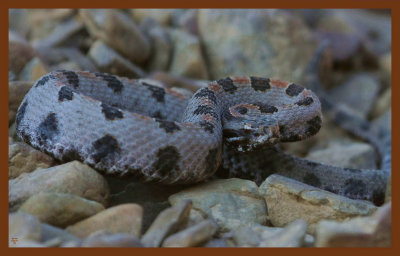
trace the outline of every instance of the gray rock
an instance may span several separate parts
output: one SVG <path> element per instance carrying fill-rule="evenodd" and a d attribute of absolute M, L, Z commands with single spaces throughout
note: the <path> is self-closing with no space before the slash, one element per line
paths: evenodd
<path fill-rule="evenodd" d="M 205 57 L 208 61 L 209 72 L 212 79 L 217 79 L 232 75 L 250 74 L 255 76 L 274 77 L 287 81 L 301 82 L 304 71 L 316 47 L 315 43 L 310 32 L 300 19 L 289 13 L 279 10 L 253 10 L 245 9 L 241 10 L 231 9 L 216 10 L 200 9 L 198 15 L 199 36 L 204 45 Z"/>
<path fill-rule="evenodd" d="M 263 199 L 259 194 L 257 185 L 252 181 L 233 178 L 231 179 L 215 180 L 186 189 L 169 197 L 170 204 L 174 205 L 185 199 L 191 199 L 193 202 L 193 208 L 200 212 L 201 215 L 209 217 L 216 221 L 222 232 L 237 228 L 242 225 L 248 225 L 256 223 L 263 224 L 266 220 L 267 211 L 265 203 Z"/>
<path fill-rule="evenodd" d="M 90 236 L 82 241 L 81 246 L 82 247 L 143 247 L 143 245 L 141 244 L 139 239 L 131 234 L 127 233 L 119 233 L 115 234 L 110 233 L 106 234 L 103 234 Z"/>
<path fill-rule="evenodd" d="M 200 80 L 198 80 L 190 79 L 170 74 L 171 73 L 161 72 L 154 72 L 150 74 L 149 78 L 160 81 L 167 85 L 169 87 L 174 87 L 183 88 L 188 90 L 192 92 L 192 94 L 198 90 L 206 86 L 207 86 L 208 82 L 204 82 Z M 189 98 L 193 95 L 189 95 L 191 96 L 187 98 Z"/>
<path fill-rule="evenodd" d="M 378 100 L 376 106 L 376 111 L 372 115 L 377 118 L 373 120 L 373 124 L 377 126 L 385 129 L 389 131 L 391 131 L 391 101 L 391 89 L 387 89 L 384 93 Z"/>
<path fill-rule="evenodd" d="M 9 178 L 13 179 L 17 177 L 23 173 L 28 173 L 33 171 L 37 169 L 43 169 L 48 168 L 54 164 L 54 159 L 50 156 L 38 150 L 37 150 L 26 144 L 21 142 L 17 142 L 9 145 Z"/>
<path fill-rule="evenodd" d="M 370 217 L 358 217 L 342 223 L 331 221 L 323 220 L 319 222 L 316 228 L 316 246 L 319 247 L 390 247 L 392 243 L 391 240 L 391 202 L 381 207 Z"/>
<path fill-rule="evenodd" d="M 162 245 L 164 247 L 193 247 L 198 246 L 210 240 L 215 233 L 217 231 L 218 227 L 214 221 L 208 219 L 201 222 L 195 225 L 181 231 L 170 236 L 165 239 Z"/>
<path fill-rule="evenodd" d="M 150 45 L 148 41 L 138 28 L 134 22 L 129 16 L 117 9 L 80 9 L 80 15 L 89 32 L 93 37 L 101 40 L 123 55 L 125 57 L 134 63 L 143 63 L 149 57 L 150 51 Z"/>
<path fill-rule="evenodd" d="M 259 245 L 259 247 L 299 247 L 303 245 L 307 229 L 307 223 L 302 220 L 297 220 L 287 225 L 284 229 L 277 232 L 274 232 L 269 236 L 264 233 L 263 232 L 262 241 Z"/>
<path fill-rule="evenodd" d="M 160 24 L 164 26 L 169 24 L 171 23 L 172 15 L 178 10 L 176 9 L 131 9 L 130 11 L 132 16 L 136 22 L 141 23 L 144 19 L 149 18 L 151 18 L 155 20 Z"/>
<path fill-rule="evenodd" d="M 88 55 L 96 66 L 101 72 L 105 72 L 121 76 L 124 76 L 133 78 L 137 78 L 146 76 L 146 73 L 138 67 L 136 66 L 120 55 L 101 41 L 95 41 L 92 45 L 88 53 Z"/>
<path fill-rule="evenodd" d="M 140 237 L 143 211 L 141 206 L 136 204 L 123 204 L 109 208 L 66 228 L 67 231 L 81 238 L 86 238 L 92 233 L 101 230 L 106 230 L 112 233 L 128 233 L 136 237 Z"/>
<path fill-rule="evenodd" d="M 331 193 L 302 183 L 279 175 L 270 175 L 261 185 L 259 191 L 264 197 L 268 207 L 268 217 L 273 226 L 282 227 L 295 220 L 302 219 L 306 221 L 308 225 L 307 233 L 314 234 L 316 225 L 320 220 L 325 219 L 339 221 L 344 221 L 357 216 L 367 216 L 376 211 L 377 207 L 370 202 L 358 200 L 354 200 Z"/>
<path fill-rule="evenodd" d="M 19 210 L 36 216 L 40 221 L 59 227 L 65 227 L 91 216 L 105 209 L 104 206 L 94 201 L 88 200 L 75 195 L 62 193 L 43 192 L 32 196 L 19 208 Z"/>
<path fill-rule="evenodd" d="M 204 245 L 203 247 L 212 248 L 219 248 L 224 247 L 222 248 L 230 247 L 234 247 L 234 244 L 233 244 L 226 239 L 222 239 L 216 238 L 211 240 L 205 244 Z"/>
<path fill-rule="evenodd" d="M 326 148 L 320 149 L 312 149 L 306 158 L 313 161 L 322 163 L 330 165 L 339 166 L 344 168 L 367 169 L 377 169 L 376 158 L 376 154 L 374 148 L 370 144 L 361 142 L 351 142 L 343 140 L 330 140 Z"/>
<path fill-rule="evenodd" d="M 40 223 L 36 217 L 25 213 L 14 213 L 9 215 L 9 226 L 8 224 L 9 230 L 9 246 L 16 246 L 23 241 L 32 241 L 39 242 L 41 238 L 41 231 L 42 231 Z"/>
<path fill-rule="evenodd" d="M 9 29 L 13 30 L 17 32 L 22 36 L 24 37 L 28 34 L 29 30 L 29 20 L 28 9 L 9 9 Z"/>
<path fill-rule="evenodd" d="M 183 200 L 182 202 L 176 205 L 165 210 L 159 214 L 153 223 L 143 236 L 141 240 L 143 244 L 147 247 L 159 247 L 162 243 L 165 238 L 169 235 L 185 228 L 188 222 L 189 218 L 189 214 L 193 203 L 189 200 Z"/>
<path fill-rule="evenodd" d="M 64 230 L 42 222 L 41 227 L 41 235 L 40 242 L 46 244 L 57 238 L 60 243 L 67 242 L 79 242 L 81 239 Z"/>
<path fill-rule="evenodd" d="M 19 75 L 19 80 L 26 81 L 35 81 L 47 73 L 48 73 L 48 69 L 44 63 L 37 57 L 35 57 L 29 61 L 21 71 Z"/>
<path fill-rule="evenodd" d="M 8 102 L 9 110 L 9 123 L 10 125 L 13 121 L 14 122 L 17 111 L 25 95 L 33 85 L 33 82 L 29 81 L 25 82 L 26 81 L 13 81 L 9 83 L 8 89 L 9 93 L 9 104 Z"/>
<path fill-rule="evenodd" d="M 9 206 L 11 211 L 18 209 L 21 204 L 31 196 L 40 192 L 53 192 L 74 194 L 80 196 L 89 200 L 93 200 L 105 205 L 109 195 L 108 185 L 102 176 L 90 167 L 77 161 L 72 161 L 72 162 L 46 169 L 40 169 L 30 173 L 21 174 L 19 177 L 9 180 Z"/>
<path fill-rule="evenodd" d="M 13 72 L 14 76 L 18 76 L 21 71 L 26 65 L 32 59 L 37 56 L 36 52 L 27 42 L 22 40 L 17 37 L 12 35 L 10 32 L 9 48 L 8 63 L 9 67 L 9 71 Z"/>
<path fill-rule="evenodd" d="M 176 30 L 169 30 L 172 41 L 174 46 L 172 58 L 169 70 L 172 74 L 185 77 L 200 79 L 208 79 L 208 74 L 206 64 L 203 58 L 199 39 L 195 36 L 186 32 L 180 30 L 174 29 Z"/>

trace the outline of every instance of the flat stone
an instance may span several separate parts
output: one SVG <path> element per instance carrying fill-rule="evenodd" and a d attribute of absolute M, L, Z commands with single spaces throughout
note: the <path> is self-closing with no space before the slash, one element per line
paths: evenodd
<path fill-rule="evenodd" d="M 13 213 L 9 215 L 8 223 L 9 231 L 9 246 L 15 246 L 19 243 L 23 241 L 32 241 L 39 242 L 41 238 L 41 231 L 42 231 L 40 223 L 36 217 L 32 215 L 24 213 Z"/>
<path fill-rule="evenodd" d="M 370 215 L 378 209 L 370 202 L 359 200 L 354 200 L 328 192 L 279 175 L 270 175 L 261 185 L 259 191 L 264 198 L 268 207 L 268 216 L 271 224 L 277 227 L 282 227 L 298 219 L 302 219 L 306 221 L 308 225 L 307 233 L 314 234 L 316 225 L 320 220 L 324 219 L 333 220 L 341 222 L 357 216 L 366 216 Z"/>
<path fill-rule="evenodd" d="M 103 234 L 90 236 L 82 241 L 81 245 L 79 246 L 84 247 L 143 247 L 143 246 L 140 241 L 137 237 L 131 234 L 127 233 L 119 233 L 115 234 L 109 233 L 107 234 Z"/>
<path fill-rule="evenodd" d="M 267 213 L 267 208 L 262 197 L 258 192 L 258 187 L 253 181 L 234 178 L 229 179 L 214 180 L 206 183 L 191 187 L 169 197 L 170 204 L 174 205 L 185 199 L 191 199 L 193 202 L 193 208 L 200 212 L 201 215 L 214 219 L 220 228 L 222 233 L 243 225 L 248 225 L 256 223 L 265 224 Z"/>
<path fill-rule="evenodd" d="M 316 228 L 316 247 L 391 247 L 391 233 L 392 229 L 391 214 L 391 203 L 388 203 L 381 207 L 370 217 L 358 217 L 342 223 L 333 221 L 323 220 L 319 222 Z"/>
<path fill-rule="evenodd" d="M 175 29 L 173 30 L 169 30 L 172 41 L 174 46 L 172 58 L 169 70 L 172 74 L 176 75 L 190 78 L 203 79 L 208 79 L 208 73 L 206 65 L 202 55 L 200 43 L 199 39 L 195 36 L 186 32 L 179 30 Z"/>
<path fill-rule="evenodd" d="M 10 81 L 9 84 L 8 88 L 9 94 L 9 101 L 8 105 L 9 109 L 9 123 L 10 125 L 13 121 L 14 122 L 17 111 L 25 95 L 33 85 L 33 81 Z"/>
<path fill-rule="evenodd" d="M 143 211 L 141 206 L 136 204 L 123 204 L 109 208 L 66 228 L 67 231 L 81 238 L 86 238 L 92 233 L 99 230 L 106 230 L 112 233 L 128 233 L 138 238 L 140 237 L 142 220 Z"/>
<path fill-rule="evenodd" d="M 130 62 L 108 46 L 101 41 L 97 41 L 92 44 L 90 49 L 88 55 L 96 66 L 101 72 L 105 72 L 121 76 L 129 77 L 134 78 L 138 78 L 146 76 L 146 73 L 141 69 Z"/>
<path fill-rule="evenodd" d="M 53 192 L 73 194 L 91 200 L 98 202 L 105 205 L 107 201 L 109 193 L 108 186 L 103 177 L 97 172 L 88 166 L 77 161 L 73 161 L 68 163 L 45 169 L 40 169 L 30 173 L 24 173 L 14 179 L 9 180 L 9 206 L 11 211 L 18 209 L 21 204 L 31 196 L 41 192 Z"/>
<path fill-rule="evenodd" d="M 35 149 L 28 145 L 22 142 L 17 142 L 9 145 L 9 178 L 13 179 L 17 177 L 23 173 L 28 173 L 33 171 L 37 169 L 43 169 L 48 168 L 54 164 L 54 159 L 50 156 L 40 151 Z"/>
<path fill-rule="evenodd" d="M 121 11 L 116 9 L 81 9 L 79 12 L 85 25 L 89 32 L 93 37 L 101 40 L 121 54 L 132 62 L 135 63 L 142 63 L 147 60 L 150 54 L 150 45 L 148 41 L 130 17 Z"/>
<path fill-rule="evenodd" d="M 198 246 L 210 240 L 215 233 L 217 231 L 218 227 L 214 221 L 208 219 L 201 222 L 195 225 L 181 231 L 170 236 L 165 239 L 162 245 L 164 247 L 191 247 Z"/>
<path fill-rule="evenodd" d="M 36 216 L 40 221 L 59 227 L 65 227 L 72 224 L 89 217 L 105 209 L 104 206 L 97 202 L 85 199 L 76 195 L 61 193 L 43 192 L 32 196 L 19 208 L 19 210 Z"/>
<path fill-rule="evenodd" d="M 160 213 L 146 232 L 143 236 L 141 240 L 143 244 L 147 247 L 159 247 L 167 236 L 181 230 L 185 228 L 188 222 L 189 218 L 189 214 L 193 203 L 189 200 L 184 200 L 176 205 L 165 210 Z"/>
<path fill-rule="evenodd" d="M 297 220 L 287 225 L 284 229 L 274 233 L 269 236 L 264 233 L 262 237 L 262 241 L 259 245 L 259 247 L 299 247 L 303 245 L 307 229 L 307 223 L 303 220 Z"/>

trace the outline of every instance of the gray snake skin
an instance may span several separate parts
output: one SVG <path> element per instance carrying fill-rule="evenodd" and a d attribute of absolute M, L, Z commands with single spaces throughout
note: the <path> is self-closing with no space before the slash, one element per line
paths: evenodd
<path fill-rule="evenodd" d="M 258 182 L 272 173 L 278 173 L 327 190 L 353 198 L 359 198 L 381 203 L 388 174 L 383 170 L 354 170 L 328 166 L 288 156 L 273 145 L 282 142 L 297 141 L 310 137 L 319 131 L 322 121 L 321 104 L 317 96 L 311 91 L 295 84 L 272 79 L 255 77 L 230 77 L 212 82 L 195 93 L 190 99 L 175 91 L 151 84 L 146 80 L 132 80 L 107 74 L 61 70 L 52 72 L 39 79 L 25 97 L 17 113 L 16 122 L 18 136 L 26 142 L 62 161 L 79 160 L 107 174 L 135 176 L 144 181 L 155 181 L 169 184 L 194 183 L 207 179 L 216 173 L 228 177 L 241 177 L 250 178 Z"/>

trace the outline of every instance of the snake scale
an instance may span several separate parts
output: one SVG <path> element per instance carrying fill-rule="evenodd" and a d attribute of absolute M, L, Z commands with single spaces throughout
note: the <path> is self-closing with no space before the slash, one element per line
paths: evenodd
<path fill-rule="evenodd" d="M 273 145 L 282 142 L 298 141 L 318 133 L 322 123 L 321 104 L 336 118 L 339 114 L 353 126 L 360 127 L 358 135 L 369 140 L 375 145 L 380 145 L 370 127 L 361 121 L 350 118 L 330 105 L 323 93 L 321 102 L 314 92 L 299 85 L 268 78 L 237 76 L 217 80 L 200 89 L 190 98 L 176 91 L 152 84 L 147 80 L 133 80 L 108 74 L 79 71 L 58 70 L 41 77 L 25 96 L 17 113 L 16 122 L 18 136 L 26 142 L 62 161 L 79 160 L 107 174 L 132 175 L 144 181 L 155 181 L 168 184 L 194 183 L 207 179 L 216 173 L 223 176 L 249 178 L 259 183 L 272 173 L 280 174 L 332 192 L 353 198 L 370 200 L 377 204 L 382 203 L 390 166 L 390 157 L 386 151 L 387 145 L 377 148 L 384 158 L 382 170 L 357 170 L 335 167 L 312 162 L 286 154 Z M 313 60 L 310 83 L 319 83 L 315 70 L 319 61 Z M 321 52 L 313 58 L 320 59 Z"/>

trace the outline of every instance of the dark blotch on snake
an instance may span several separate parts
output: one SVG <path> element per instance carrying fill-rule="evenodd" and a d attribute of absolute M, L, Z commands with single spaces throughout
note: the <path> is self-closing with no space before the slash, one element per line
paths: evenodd
<path fill-rule="evenodd" d="M 47 143 L 47 142 L 51 141 L 57 136 L 59 132 L 58 127 L 58 120 L 55 113 L 51 112 L 53 113 L 48 114 L 46 118 L 41 122 L 37 129 L 38 142 L 42 145 Z"/>
<path fill-rule="evenodd" d="M 20 106 L 16 115 L 16 124 L 17 130 L 19 125 L 20 124 L 24 117 L 26 110 L 27 104 L 28 106 L 28 102 L 26 99 L 23 104 Z"/>
<path fill-rule="evenodd" d="M 366 184 L 361 180 L 355 179 L 349 178 L 351 179 L 346 180 L 344 190 L 345 195 L 354 195 L 352 196 L 358 195 L 362 195 L 367 193 L 368 192 Z"/>
<path fill-rule="evenodd" d="M 257 91 L 263 91 L 263 92 L 271 88 L 270 83 L 269 85 L 270 79 L 266 78 L 250 77 L 251 81 L 251 85 L 254 90 Z"/>
<path fill-rule="evenodd" d="M 68 100 L 69 101 L 73 99 L 73 90 L 67 86 L 63 86 L 59 91 L 58 96 L 58 101 L 62 102 L 66 100 Z"/>
<path fill-rule="evenodd" d="M 296 96 L 301 93 L 304 89 L 304 87 L 297 85 L 293 83 L 291 84 L 290 84 L 286 90 L 286 94 L 290 96 Z"/>
<path fill-rule="evenodd" d="M 301 136 L 299 134 L 292 132 L 289 131 L 286 126 L 282 125 L 279 126 L 279 131 L 281 135 L 281 141 L 284 142 L 292 142 L 296 141 L 301 140 Z"/>
<path fill-rule="evenodd" d="M 54 79 L 55 77 L 52 75 L 47 75 L 43 77 L 38 81 L 37 82 L 35 86 L 36 87 L 42 86 L 43 85 L 49 81 L 50 79 Z"/>
<path fill-rule="evenodd" d="M 372 200 L 375 205 L 380 206 L 385 202 L 385 193 L 382 191 L 377 191 L 379 190 L 375 191 L 374 191 L 372 196 Z"/>
<path fill-rule="evenodd" d="M 118 93 L 122 91 L 123 87 L 123 85 L 119 79 L 112 75 L 100 73 L 95 73 L 96 76 L 99 77 L 103 78 L 107 83 L 107 86 L 113 90 L 115 92 L 113 93 Z"/>
<path fill-rule="evenodd" d="M 119 119 L 123 118 L 123 113 L 117 108 L 116 108 L 104 103 L 101 103 L 102 113 L 105 115 L 106 119 L 111 120 Z"/>
<path fill-rule="evenodd" d="M 204 128 L 204 130 L 212 134 L 214 133 L 214 128 L 215 126 L 211 123 L 207 121 L 201 121 L 199 124 L 200 126 Z"/>
<path fill-rule="evenodd" d="M 205 160 L 206 162 L 206 168 L 207 172 L 212 172 L 216 171 L 216 170 L 218 166 L 218 159 L 219 148 L 217 147 L 218 148 L 210 149 L 208 153 Z"/>
<path fill-rule="evenodd" d="M 259 103 L 254 103 L 254 105 L 258 106 L 261 113 L 267 113 L 271 114 L 278 111 L 278 109 L 274 106 L 267 104 L 263 104 L 265 103 L 257 102 Z"/>
<path fill-rule="evenodd" d="M 313 103 L 314 102 L 313 98 L 309 97 L 307 97 L 295 103 L 296 105 L 303 106 L 307 106 Z"/>
<path fill-rule="evenodd" d="M 74 149 L 70 149 L 63 151 L 61 155 L 63 156 L 62 157 L 61 161 L 66 162 L 74 160 L 83 161 L 83 159 L 79 153 L 78 150 Z"/>
<path fill-rule="evenodd" d="M 198 115 L 205 114 L 203 115 L 208 114 L 212 116 L 217 119 L 218 119 L 218 115 L 217 114 L 212 107 L 209 106 L 199 105 L 195 111 L 194 110 L 193 114 Z"/>
<path fill-rule="evenodd" d="M 78 76 L 75 72 L 71 71 L 63 71 L 62 70 L 63 76 L 64 74 L 67 79 L 69 84 L 73 86 L 75 89 L 79 87 L 79 80 Z"/>
<path fill-rule="evenodd" d="M 217 83 L 221 86 L 223 87 L 224 91 L 231 93 L 235 92 L 237 89 L 237 88 L 233 83 L 232 79 L 228 78 L 224 78 L 226 79 L 221 79 L 217 80 Z"/>
<path fill-rule="evenodd" d="M 169 121 L 158 119 L 155 120 L 159 123 L 159 127 L 163 129 L 168 133 L 173 133 L 174 131 L 178 131 L 182 129 L 173 121 Z"/>
<path fill-rule="evenodd" d="M 242 115 L 246 114 L 248 111 L 249 110 L 245 107 L 240 106 L 236 108 L 237 112 L 238 112 Z"/>
<path fill-rule="evenodd" d="M 153 118 L 160 119 L 164 119 L 164 118 L 161 113 L 160 111 L 158 111 L 154 112 L 151 116 Z"/>
<path fill-rule="evenodd" d="M 156 86 L 143 82 L 142 84 L 146 86 L 152 93 L 152 97 L 154 98 L 159 102 L 165 102 L 165 90 L 163 88 Z"/>
<path fill-rule="evenodd" d="M 214 103 L 215 105 L 217 102 L 217 100 L 215 95 L 213 91 L 207 88 L 202 88 L 193 96 L 196 98 L 200 98 L 204 97 L 208 99 Z"/>
<path fill-rule="evenodd" d="M 155 163 L 154 161 L 153 168 L 160 176 L 164 176 L 168 174 L 169 172 L 174 171 L 179 171 L 179 166 L 178 164 L 180 159 L 180 155 L 177 149 L 173 146 L 167 146 L 163 148 L 162 148 L 157 151 L 157 159 Z"/>
<path fill-rule="evenodd" d="M 303 182 L 307 184 L 312 186 L 319 187 L 321 186 L 321 182 L 320 180 L 315 174 L 309 173 L 310 174 L 306 174 L 303 179 Z"/>
<path fill-rule="evenodd" d="M 320 130 L 322 122 L 322 120 L 320 116 L 316 116 L 308 121 L 307 122 L 308 126 L 306 131 L 306 135 L 309 136 L 311 136 L 315 134 Z"/>
<path fill-rule="evenodd" d="M 97 140 L 93 143 L 93 148 L 95 153 L 92 156 L 94 160 L 96 163 L 100 162 L 103 158 L 113 156 L 120 153 L 121 151 L 118 141 L 111 135 L 107 134 L 101 138 Z"/>

